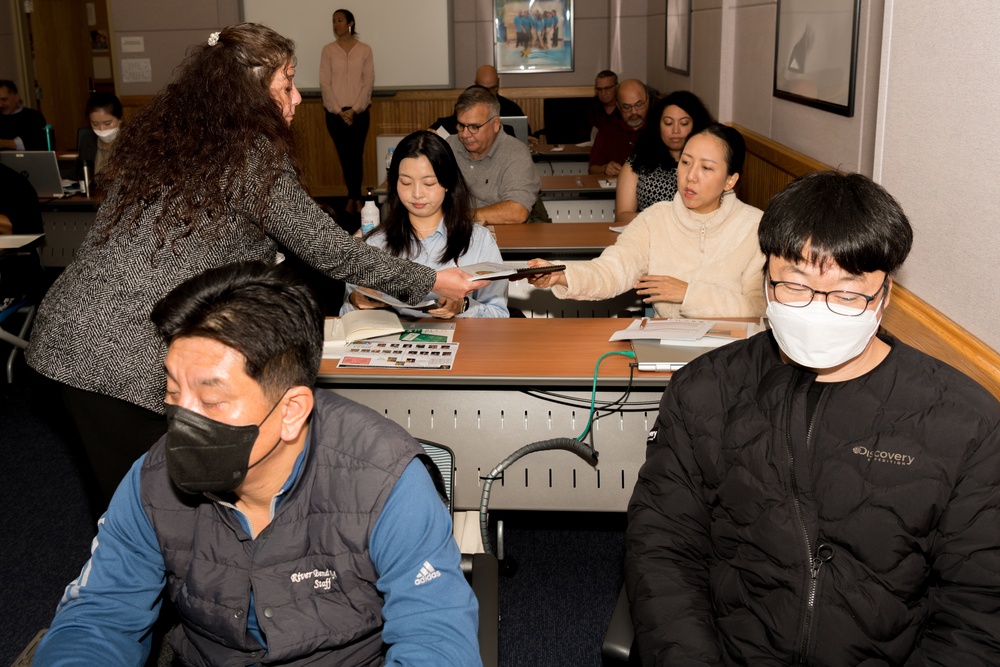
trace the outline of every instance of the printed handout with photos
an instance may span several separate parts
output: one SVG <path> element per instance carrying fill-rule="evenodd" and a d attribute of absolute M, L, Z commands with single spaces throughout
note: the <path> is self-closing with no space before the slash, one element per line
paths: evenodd
<path fill-rule="evenodd" d="M 368 340 L 349 344 L 338 364 L 337 368 L 382 368 L 436 370 L 451 370 L 460 343 L 448 342 L 420 342 L 413 340 Z"/>

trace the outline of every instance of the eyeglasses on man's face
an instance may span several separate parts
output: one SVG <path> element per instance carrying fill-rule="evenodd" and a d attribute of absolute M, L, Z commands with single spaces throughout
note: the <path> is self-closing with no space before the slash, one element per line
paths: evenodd
<path fill-rule="evenodd" d="M 887 286 L 888 282 L 887 275 L 880 288 L 871 296 L 845 290 L 825 291 L 816 290 L 805 285 L 786 281 L 776 281 L 768 277 L 768 281 L 773 291 L 775 301 L 789 307 L 802 308 L 811 304 L 816 295 L 822 295 L 829 310 L 836 314 L 849 317 L 860 316 Z"/>
<path fill-rule="evenodd" d="M 468 131 L 471 135 L 477 135 L 481 128 L 490 123 L 494 119 L 499 116 L 492 116 L 483 123 L 477 124 L 464 124 L 460 122 L 456 122 L 456 128 L 458 132 Z"/>
<path fill-rule="evenodd" d="M 626 104 L 620 103 L 620 107 L 623 112 L 627 113 L 631 113 L 633 110 L 637 112 L 641 112 L 646 106 L 648 100 L 641 100 L 631 104 Z"/>
<path fill-rule="evenodd" d="M 615 85 L 605 86 L 601 87 L 595 86 L 595 93 L 600 94 L 609 92 L 613 91 L 617 88 L 617 84 L 613 84 Z"/>

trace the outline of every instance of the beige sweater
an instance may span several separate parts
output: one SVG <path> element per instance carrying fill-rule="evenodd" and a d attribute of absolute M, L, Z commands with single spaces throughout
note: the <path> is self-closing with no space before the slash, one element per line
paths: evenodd
<path fill-rule="evenodd" d="M 568 262 L 566 272 L 568 287 L 554 286 L 553 293 L 559 298 L 594 300 L 610 298 L 633 288 L 637 279 L 643 275 L 667 275 L 690 283 L 683 303 L 658 302 L 653 304 L 658 317 L 710 318 L 715 317 L 758 317 L 763 315 L 766 305 L 763 290 L 763 256 L 758 247 L 757 230 L 762 214 L 760 210 L 741 202 L 732 194 L 726 196 L 720 208 L 710 214 L 699 214 L 686 209 L 678 193 L 672 201 L 658 203 L 643 211 L 625 229 L 615 244 L 607 248 L 599 257 L 587 262 Z"/>

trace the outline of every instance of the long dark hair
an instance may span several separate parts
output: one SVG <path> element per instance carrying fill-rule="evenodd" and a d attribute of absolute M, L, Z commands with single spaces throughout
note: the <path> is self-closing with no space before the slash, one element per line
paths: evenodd
<path fill-rule="evenodd" d="M 663 113 L 668 106 L 674 105 L 685 111 L 692 118 L 692 128 L 689 137 L 701 131 L 714 122 L 713 117 L 699 98 L 689 91 L 674 91 L 658 101 L 650 110 L 645 127 L 633 150 L 631 158 L 631 167 L 636 174 L 649 174 L 661 167 L 667 169 L 676 168 L 677 164 L 668 147 L 663 143 L 660 132 Z"/>
<path fill-rule="evenodd" d="M 447 190 L 441 207 L 447 236 L 447 243 L 439 258 L 441 264 L 456 261 L 469 250 L 473 228 L 471 196 L 449 145 L 434 132 L 423 130 L 408 135 L 395 148 L 387 177 L 388 193 L 388 215 L 382 226 L 376 229 L 384 234 L 386 248 L 393 256 L 406 257 L 417 255 L 422 243 L 409 221 L 409 213 L 400 200 L 397 189 L 400 162 L 406 158 L 426 157 L 430 163 L 440 185 Z"/>
<path fill-rule="evenodd" d="M 99 177 L 98 186 L 118 189 L 103 236 L 105 241 L 115 234 L 131 232 L 145 209 L 156 201 L 163 204 L 152 224 L 160 246 L 195 233 L 213 237 L 221 232 L 217 226 L 235 201 L 261 226 L 272 188 L 279 178 L 284 161 L 289 159 L 298 179 L 302 170 L 295 156 L 293 134 L 269 89 L 276 72 L 294 65 L 294 43 L 263 25 L 243 22 L 226 28 L 207 42 L 192 48 L 177 70 L 173 81 L 121 131 L 112 159 Z"/>

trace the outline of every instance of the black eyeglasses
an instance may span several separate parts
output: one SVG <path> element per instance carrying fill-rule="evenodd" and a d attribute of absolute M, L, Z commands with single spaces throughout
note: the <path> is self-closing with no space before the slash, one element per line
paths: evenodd
<path fill-rule="evenodd" d="M 492 116 L 483 123 L 479 124 L 464 124 L 457 121 L 456 126 L 457 132 L 461 132 L 467 129 L 471 135 L 477 135 L 481 128 L 497 117 L 498 116 Z"/>
<path fill-rule="evenodd" d="M 637 112 L 641 112 L 646 106 L 648 100 L 640 100 L 633 104 L 626 104 L 620 103 L 619 105 L 621 109 L 624 113 L 631 113 L 633 110 Z"/>
<path fill-rule="evenodd" d="M 789 307 L 800 308 L 808 306 L 817 294 L 824 296 L 827 307 L 832 312 L 839 315 L 851 317 L 860 315 L 867 310 L 868 306 L 888 284 L 888 274 L 880 287 L 872 296 L 849 291 L 840 290 L 832 291 L 820 291 L 798 283 L 783 281 L 775 281 L 768 277 L 768 281 L 774 293 L 774 297 L 777 302 Z"/>

